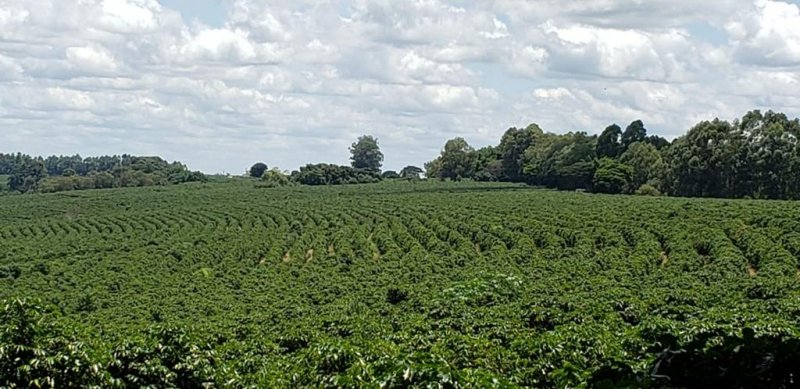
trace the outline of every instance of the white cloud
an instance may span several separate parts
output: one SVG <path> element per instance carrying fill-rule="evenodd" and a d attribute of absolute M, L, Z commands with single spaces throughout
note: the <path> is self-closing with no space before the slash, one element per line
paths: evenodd
<path fill-rule="evenodd" d="M 385 151 L 387 168 L 397 169 L 409 163 L 420 165 L 435 155 L 448 137 L 463 136 L 476 146 L 497 142 L 505 128 L 537 122 L 550 131 L 585 130 L 596 133 L 613 121 L 623 124 L 641 118 L 652 131 L 673 137 L 698 120 L 714 117 L 732 118 L 754 108 L 777 108 L 792 116 L 800 116 L 800 12 L 794 3 L 760 0 L 724 0 L 709 2 L 682 0 L 564 0 L 497 0 L 493 2 L 361 0 L 321 1 L 303 0 L 229 0 L 223 23 L 184 22 L 179 13 L 153 0 L 0 0 L 0 144 L 3 152 L 91 154 L 112 153 L 160 154 L 202 170 L 240 172 L 257 159 L 286 168 L 317 161 L 347 163 L 347 146 L 362 132 L 377 135 Z"/>
<path fill-rule="evenodd" d="M 735 42 L 734 46 L 739 57 L 748 62 L 761 65 L 776 66 L 800 65 L 800 6 L 779 1 L 757 0 L 754 7 L 749 7 L 742 11 L 725 26 L 731 39 Z"/>
<path fill-rule="evenodd" d="M 65 54 L 67 59 L 71 65 L 75 67 L 77 71 L 84 71 L 93 72 L 97 74 L 112 73 L 117 69 L 117 65 L 111 53 L 103 47 L 81 46 L 79 47 L 68 47 Z"/>
<path fill-rule="evenodd" d="M 160 9 L 159 3 L 155 0 L 103 0 L 101 4 L 102 15 L 98 20 L 102 26 L 113 32 L 132 33 L 139 33 L 151 31 L 158 26 L 156 16 Z"/>

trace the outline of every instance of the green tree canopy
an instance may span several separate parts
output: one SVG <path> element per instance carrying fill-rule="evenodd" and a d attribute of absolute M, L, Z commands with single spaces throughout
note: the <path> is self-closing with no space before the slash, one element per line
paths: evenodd
<path fill-rule="evenodd" d="M 571 132 L 563 135 L 553 134 L 546 134 L 532 147 L 527 150 L 524 159 L 524 170 L 528 182 L 539 185 L 564 189 L 588 189 L 591 185 L 593 173 L 593 163 L 597 141 L 597 137 L 588 135 L 584 132 Z"/>
<path fill-rule="evenodd" d="M 645 184 L 648 184 L 659 189 L 661 185 L 662 178 L 665 173 L 665 166 L 661 154 L 656 147 L 648 142 L 634 142 L 620 158 L 619 161 L 633 168 L 629 183 L 634 190 Z"/>
<path fill-rule="evenodd" d="M 594 174 L 593 183 L 593 191 L 601 193 L 607 193 L 611 194 L 626 193 L 630 191 L 630 185 L 633 168 L 610 158 L 603 158 L 597 161 L 597 167 Z"/>
<path fill-rule="evenodd" d="M 464 139 L 459 137 L 448 141 L 445 146 L 441 156 L 442 162 L 442 174 L 444 178 L 464 178 L 471 177 L 474 170 L 475 158 L 475 151 Z"/>
<path fill-rule="evenodd" d="M 267 171 L 268 167 L 267 165 L 261 162 L 258 162 L 253 165 L 249 170 L 249 175 L 252 177 L 257 178 L 261 178 L 263 174 Z"/>
<path fill-rule="evenodd" d="M 616 158 L 621 154 L 622 146 L 620 142 L 620 138 L 622 134 L 621 128 L 617 124 L 612 124 L 605 128 L 605 129 L 598 138 L 597 142 L 596 153 L 598 158 L 608 157 L 611 158 Z"/>
<path fill-rule="evenodd" d="M 523 172 L 524 154 L 527 149 L 535 144 L 538 138 L 542 136 L 543 132 L 537 124 L 532 123 L 524 129 L 510 128 L 503 135 L 497 149 L 502 162 L 503 179 L 514 182 L 524 181 Z"/>
<path fill-rule="evenodd" d="M 451 179 L 472 178 L 474 172 L 476 160 L 476 154 L 474 149 L 461 136 L 447 141 L 438 159 L 426 163 L 427 177 L 436 177 L 442 179 Z"/>
<path fill-rule="evenodd" d="M 785 114 L 769 111 L 763 114 L 758 110 L 747 113 L 738 124 L 737 128 L 747 140 L 744 161 L 740 166 L 739 178 L 744 180 L 749 187 L 745 192 L 753 192 L 753 197 L 775 199 L 800 197 L 800 148 L 798 148 L 798 139 L 800 139 L 800 123 L 797 119 L 789 120 Z M 747 171 L 741 168 L 747 166 Z"/>
<path fill-rule="evenodd" d="M 379 173 L 384 159 L 384 155 L 380 150 L 377 139 L 370 135 L 363 135 L 355 142 L 350 147 L 352 167 L 358 169 L 364 169 L 370 171 Z"/>
<path fill-rule="evenodd" d="M 403 168 L 399 173 L 402 178 L 407 179 L 419 179 L 425 171 L 417 166 L 410 165 Z"/>
<path fill-rule="evenodd" d="M 391 170 L 387 170 L 382 173 L 381 176 L 384 179 L 397 179 L 402 177 L 395 171 Z"/>
<path fill-rule="evenodd" d="M 738 192 L 737 185 L 742 183 L 740 171 L 737 167 L 742 158 L 746 139 L 728 122 L 716 119 L 712 121 L 703 121 L 695 126 L 685 135 L 677 139 L 667 150 L 665 155 L 668 168 L 669 181 L 667 186 L 669 194 L 683 196 L 703 196 L 726 197 L 734 196 Z"/>
<path fill-rule="evenodd" d="M 499 147 L 495 147 L 490 145 L 481 148 L 475 151 L 475 171 L 473 175 L 473 179 L 480 181 L 501 181 L 506 177 L 503 170 L 503 164 L 499 154 Z"/>
<path fill-rule="evenodd" d="M 262 174 L 261 179 L 264 187 L 280 187 L 290 185 L 290 180 L 288 176 L 282 172 L 277 168 L 273 168 L 266 171 Z"/>
<path fill-rule="evenodd" d="M 35 191 L 38 187 L 40 182 L 45 178 L 46 174 L 45 166 L 43 161 L 39 159 L 25 158 L 20 158 L 10 176 L 8 179 L 8 186 L 10 190 L 25 193 Z"/>
<path fill-rule="evenodd" d="M 647 137 L 647 131 L 644 126 L 643 122 L 640 120 L 635 120 L 627 126 L 621 137 L 622 150 L 623 152 L 629 148 L 632 144 L 636 142 L 640 142 L 644 141 Z"/>

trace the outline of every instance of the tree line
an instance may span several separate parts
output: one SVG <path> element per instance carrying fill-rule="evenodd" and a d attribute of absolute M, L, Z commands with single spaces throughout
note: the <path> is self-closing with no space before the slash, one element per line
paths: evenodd
<path fill-rule="evenodd" d="M 598 136 L 579 131 L 560 134 L 545 132 L 535 123 L 523 128 L 508 128 L 498 144 L 475 149 L 465 139 L 458 137 L 447 141 L 438 157 L 424 164 L 424 170 L 414 166 L 407 166 L 399 172 L 381 170 L 383 156 L 376 138 L 365 134 L 350 146 L 351 166 L 341 166 L 330 164 L 309 164 L 287 175 L 260 162 L 249 171 L 253 177 L 262 177 L 272 185 L 328 185 L 376 182 L 385 179 L 401 178 L 416 179 L 424 175 L 428 178 L 446 180 L 470 179 L 480 181 L 517 182 L 563 190 L 580 190 L 600 193 L 767 199 L 800 199 L 800 120 L 788 118 L 784 113 L 754 110 L 731 122 L 717 119 L 699 122 L 685 134 L 671 141 L 657 135 L 649 135 L 642 120 L 635 120 L 623 129 L 618 124 L 610 124 Z"/>
<path fill-rule="evenodd" d="M 800 120 L 788 118 L 784 113 L 754 110 L 731 122 L 717 119 L 699 122 L 686 133 L 671 142 L 657 135 L 649 135 L 642 120 L 632 121 L 624 130 L 617 124 L 608 125 L 598 136 L 579 131 L 560 134 L 545 132 L 536 124 L 506 130 L 498 144 L 475 149 L 460 137 L 448 140 L 438 157 L 425 164 L 423 169 L 410 165 L 398 172 L 381 170 L 384 158 L 376 138 L 369 135 L 360 136 L 350 147 L 351 163 L 349 167 L 326 163 L 308 164 L 290 173 L 285 173 L 262 162 L 254 164 L 248 171 L 250 176 L 262 179 L 265 186 L 306 185 L 330 185 L 372 183 L 387 179 L 419 179 L 423 176 L 436 179 L 518 182 L 564 190 L 581 190 L 601 193 L 768 199 L 800 199 Z M 140 157 L 128 155 L 92 157 L 67 156 L 34 157 L 18 154 L 0 154 L 0 175 L 8 175 L 8 189 L 19 192 L 52 192 L 66 190 L 159 185 L 207 180 L 203 173 L 190 171 L 180 162 L 168 162 L 158 157 Z"/>
<path fill-rule="evenodd" d="M 670 142 L 656 135 L 649 135 L 641 119 L 630 123 L 624 130 L 616 124 L 610 125 L 598 135 L 590 135 L 585 132 L 571 132 L 564 134 L 545 133 L 536 123 L 523 128 L 510 128 L 504 133 L 498 145 L 474 149 L 462 138 L 448 139 L 439 157 L 425 164 L 427 178 L 520 182 L 565 190 L 582 190 L 604 193 L 644 194 L 695 197 L 753 198 L 762 199 L 800 199 L 800 121 L 778 112 L 753 110 L 732 122 L 717 119 L 698 123 L 685 134 Z"/>
<path fill-rule="evenodd" d="M 249 176 L 262 179 L 266 186 L 283 186 L 295 184 L 306 185 L 336 185 L 374 183 L 387 179 L 420 179 L 425 170 L 418 167 L 409 165 L 405 167 L 399 172 L 390 170 L 382 171 L 384 156 L 380 149 L 377 138 L 370 135 L 362 135 L 349 148 L 351 155 L 351 165 L 347 166 L 325 163 L 308 164 L 288 174 L 282 172 L 277 168 L 270 169 L 264 162 L 256 162 L 248 171 Z"/>
<path fill-rule="evenodd" d="M 16 154 L 0 154 L 0 175 L 8 175 L 7 186 L 9 190 L 22 193 L 37 192 L 55 192 L 72 190 L 161 185 L 208 180 L 203 173 L 189 170 L 185 165 L 179 162 L 169 162 L 159 157 L 135 156 L 125 154 L 117 156 L 104 156 L 83 158 L 79 155 L 65 156 L 34 157 L 29 155 L 18 153 Z"/>

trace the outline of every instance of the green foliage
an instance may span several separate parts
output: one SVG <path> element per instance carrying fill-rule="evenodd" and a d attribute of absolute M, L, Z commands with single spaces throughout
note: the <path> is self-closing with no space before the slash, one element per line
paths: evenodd
<path fill-rule="evenodd" d="M 631 184 L 631 177 L 633 174 L 633 168 L 610 158 L 601 158 L 598 162 L 594 175 L 593 182 L 593 190 L 600 193 L 618 194 L 627 192 Z"/>
<path fill-rule="evenodd" d="M 10 190 L 24 193 L 36 191 L 41 181 L 45 178 L 46 174 L 44 164 L 41 160 L 37 160 L 29 158 L 16 159 L 13 169 L 10 171 L 11 175 L 8 179 L 8 186 Z"/>
<path fill-rule="evenodd" d="M 271 188 L 274 187 L 281 187 L 291 185 L 290 177 L 283 173 L 276 168 L 266 171 L 261 175 L 262 186 Z"/>
<path fill-rule="evenodd" d="M 207 178 L 203 173 L 190 171 L 182 164 L 178 162 L 170 163 L 158 157 L 141 157 L 126 155 L 82 158 L 78 155 L 70 157 L 60 156 L 50 156 L 45 159 L 32 157 L 21 154 L 0 154 L 0 172 L 9 171 L 8 186 L 12 190 L 24 193 L 37 191 L 47 193 L 76 190 L 103 189 L 118 187 L 148 186 L 185 183 L 190 182 L 206 182 Z"/>
<path fill-rule="evenodd" d="M 666 172 L 666 166 L 658 149 L 651 144 L 644 142 L 635 142 L 619 158 L 620 162 L 631 167 L 630 188 L 638 188 L 649 183 L 650 186 L 657 187 L 663 182 Z"/>
<path fill-rule="evenodd" d="M 524 171 L 528 178 L 529 183 L 566 190 L 583 189 L 591 188 L 594 172 L 593 163 L 595 156 L 597 138 L 581 132 L 560 135 L 552 134 L 545 134 L 537 144 L 527 150 L 524 159 Z"/>
<path fill-rule="evenodd" d="M 477 181 L 499 181 L 504 180 L 503 163 L 498 152 L 498 148 L 491 146 L 487 146 L 475 151 L 475 163 L 474 172 L 471 178 Z"/>
<path fill-rule="evenodd" d="M 688 196 L 740 197 L 776 199 L 800 199 L 800 186 L 797 174 L 800 163 L 800 144 L 800 121 L 796 119 L 791 120 L 781 113 L 753 111 L 748 113 L 741 119 L 731 123 L 717 119 L 699 123 L 685 135 L 677 139 L 665 154 L 669 175 L 668 188 L 670 194 Z"/>
<path fill-rule="evenodd" d="M 379 184 L 323 187 L 293 186 L 264 190 L 245 178 L 197 185 L 0 197 L 0 323 L 0 387 L 533 387 L 661 387 L 665 386 L 790 387 L 798 375 L 800 296 L 797 268 L 800 249 L 800 205 L 790 202 L 601 196 L 534 189 L 518 184 L 388 180 Z"/>
<path fill-rule="evenodd" d="M 800 193 L 800 119 L 790 119 L 783 113 L 753 111 L 732 123 L 719 120 L 701 122 L 672 143 L 657 135 L 648 135 L 642 120 L 635 120 L 623 131 L 615 124 L 610 125 L 598 136 L 579 131 L 563 134 L 545 133 L 534 123 L 524 129 L 510 128 L 503 135 L 498 146 L 487 146 L 475 151 L 462 137 L 447 141 L 441 155 L 425 165 L 428 177 L 457 180 L 468 178 L 480 181 L 525 182 L 529 184 L 565 190 L 593 190 L 609 193 L 629 193 L 645 184 L 664 194 L 675 196 L 776 199 L 799 199 Z M 596 166 L 612 167 L 604 158 L 628 165 L 632 169 L 595 171 Z"/>
<path fill-rule="evenodd" d="M 459 137 L 447 141 L 439 157 L 425 165 L 427 178 L 433 178 L 459 180 L 465 178 L 470 178 L 475 174 L 476 155 L 475 151 L 464 139 Z"/>
<path fill-rule="evenodd" d="M 682 196 L 701 196 L 730 197 L 735 195 L 731 180 L 735 180 L 736 174 L 736 166 L 741 157 L 744 139 L 729 123 L 718 120 L 710 122 L 702 122 L 695 126 L 684 136 L 677 139 L 667 152 L 666 159 L 669 166 L 669 193 Z"/>
<path fill-rule="evenodd" d="M 523 172 L 523 159 L 525 151 L 536 143 L 539 138 L 543 136 L 543 132 L 537 124 L 531 124 L 524 129 L 511 128 L 506 131 L 502 137 L 499 144 L 498 149 L 500 156 L 502 172 L 502 176 L 498 178 L 513 182 L 520 182 L 524 181 Z"/>
<path fill-rule="evenodd" d="M 647 184 L 644 184 L 640 186 L 639 185 L 638 189 L 633 193 L 637 195 L 648 196 L 660 196 L 662 195 L 660 191 L 655 187 L 651 185 Z"/>
<path fill-rule="evenodd" d="M 382 178 L 385 179 L 396 179 L 401 178 L 400 174 L 392 170 L 387 170 L 389 171 L 384 171 L 381 175 Z"/>
<path fill-rule="evenodd" d="M 4 302 L 0 316 L 0 386 L 14 388 L 45 388 L 98 386 L 108 381 L 100 363 L 95 362 L 89 345 L 64 335 L 61 330 L 48 319 L 45 311 L 40 305 L 23 300 L 15 299 Z"/>
<path fill-rule="evenodd" d="M 400 173 L 401 178 L 413 180 L 414 179 L 420 179 L 422 174 L 426 172 L 424 170 L 416 166 L 409 165 L 401 169 Z"/>
<path fill-rule="evenodd" d="M 380 173 L 381 167 L 384 159 L 384 155 L 380 150 L 377 139 L 374 137 L 369 135 L 365 135 L 358 138 L 358 140 L 352 144 L 350 148 L 352 165 L 353 168 L 367 171 L 375 173 Z"/>
<path fill-rule="evenodd" d="M 337 185 L 367 183 L 372 183 L 379 182 L 382 178 L 380 173 L 371 170 L 357 169 L 346 166 L 341 166 L 330 164 L 310 164 L 300 168 L 297 174 L 292 176 L 292 180 L 300 184 L 316 186 L 321 185 Z"/>
<path fill-rule="evenodd" d="M 261 178 L 268 169 L 268 166 L 262 162 L 256 162 L 248 171 L 249 176 L 255 178 Z"/>
<path fill-rule="evenodd" d="M 647 138 L 647 131 L 644 126 L 643 122 L 640 120 L 635 120 L 627 126 L 625 130 L 621 135 L 620 142 L 621 142 L 622 152 L 626 151 L 635 143 L 640 142 L 644 142 Z"/>
<path fill-rule="evenodd" d="M 613 124 L 605 128 L 598 138 L 596 149 L 596 154 L 598 158 L 602 158 L 606 157 L 611 158 L 617 158 L 622 152 L 622 145 L 620 142 L 620 138 L 622 135 L 622 130 L 618 125 Z"/>

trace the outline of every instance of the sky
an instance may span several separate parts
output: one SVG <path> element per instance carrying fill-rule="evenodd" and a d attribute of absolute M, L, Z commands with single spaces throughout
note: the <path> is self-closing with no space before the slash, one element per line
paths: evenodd
<path fill-rule="evenodd" d="M 385 155 L 384 168 L 398 170 L 409 164 L 420 166 L 436 156 L 447 139 L 462 135 L 474 147 L 497 144 L 505 129 L 536 123 L 549 132 L 585 131 L 597 134 L 608 125 L 642 119 L 650 132 L 673 139 L 701 120 L 738 118 L 751 109 L 772 109 L 796 118 L 800 111 L 800 1 L 757 0 L 483 0 L 318 0 L 0 0 L 0 152 L 21 152 L 37 155 L 98 155 L 113 154 L 158 155 L 208 173 L 241 173 L 258 160 L 289 171 L 310 162 L 349 163 L 348 146 L 362 133 L 376 136 Z"/>

